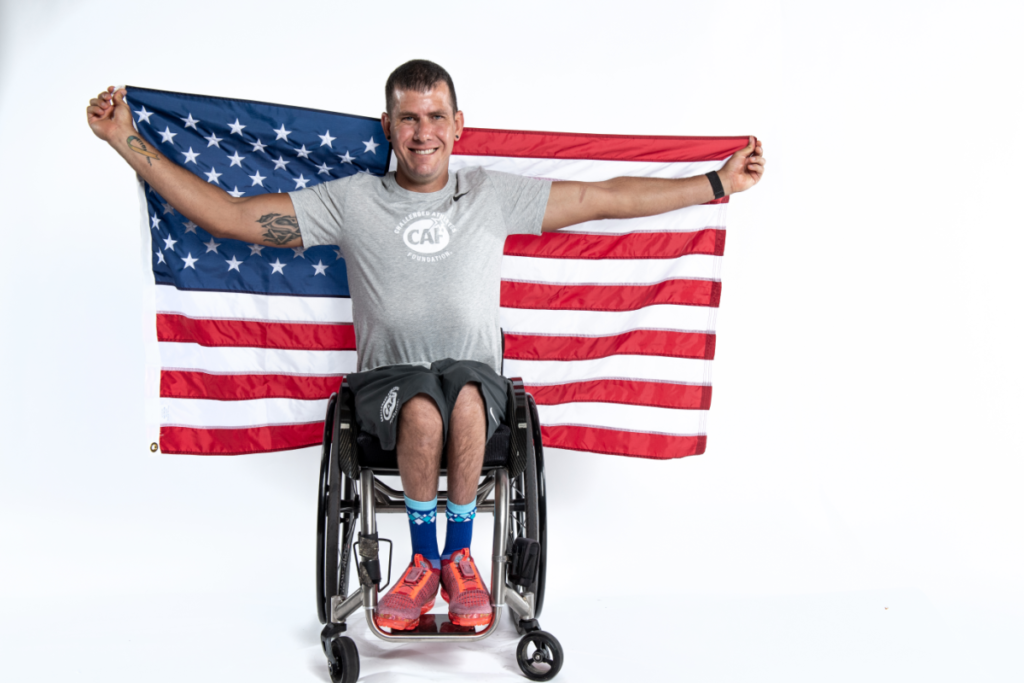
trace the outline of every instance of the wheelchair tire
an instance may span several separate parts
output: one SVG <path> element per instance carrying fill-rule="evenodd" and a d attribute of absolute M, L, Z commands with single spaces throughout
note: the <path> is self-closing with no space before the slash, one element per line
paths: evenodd
<path fill-rule="evenodd" d="M 328 663 L 329 672 L 332 683 L 356 683 L 359 676 L 359 655 L 354 641 L 346 636 L 341 636 L 334 639 L 331 643 L 332 652 L 335 660 Z"/>
<path fill-rule="evenodd" d="M 327 407 L 318 486 L 318 492 L 316 565 L 317 569 L 316 582 L 317 614 L 321 624 L 326 624 L 328 620 L 329 600 L 325 585 L 325 549 L 327 545 L 327 540 L 329 523 L 327 514 L 331 461 L 333 426 L 336 404 L 338 398 L 337 394 L 332 394 Z"/>
<path fill-rule="evenodd" d="M 527 678 L 537 681 L 547 681 L 555 677 L 561 669 L 563 662 L 563 650 L 558 640 L 546 631 L 536 630 L 528 633 L 521 639 L 517 648 L 517 663 Z M 530 652 L 531 644 L 534 649 Z"/>
<path fill-rule="evenodd" d="M 320 475 L 318 510 L 317 549 L 317 609 L 320 622 L 327 623 L 330 619 L 330 600 L 333 595 L 347 596 L 351 562 L 351 547 L 357 516 L 354 505 L 355 489 L 353 481 L 341 471 L 337 456 L 338 450 L 333 441 L 337 436 L 338 404 L 335 396 L 331 398 L 328 408 Z M 350 431 L 344 430 L 340 438 L 349 438 Z"/>
<path fill-rule="evenodd" d="M 538 618 L 541 614 L 544 602 L 546 579 L 547 545 L 546 487 L 541 427 L 537 409 L 533 396 L 527 394 L 532 423 L 532 436 L 534 447 L 536 470 L 538 529 L 540 549 L 537 580 L 535 584 L 535 604 L 534 617 Z"/>

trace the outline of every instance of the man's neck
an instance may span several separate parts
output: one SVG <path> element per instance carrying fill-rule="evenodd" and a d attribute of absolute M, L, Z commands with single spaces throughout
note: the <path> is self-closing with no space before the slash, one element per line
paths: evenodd
<path fill-rule="evenodd" d="M 433 193 L 444 189 L 448 182 L 449 174 L 447 168 L 442 175 L 437 178 L 426 183 L 421 184 L 415 182 L 407 176 L 400 166 L 396 172 L 396 181 L 399 186 L 409 191 L 421 193 Z"/>

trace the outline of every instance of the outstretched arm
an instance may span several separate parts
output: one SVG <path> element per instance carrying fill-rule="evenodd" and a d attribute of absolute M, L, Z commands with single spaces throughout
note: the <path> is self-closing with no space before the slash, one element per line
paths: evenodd
<path fill-rule="evenodd" d="M 655 215 L 714 200 L 714 193 L 707 177 L 701 176 L 677 179 L 621 177 L 599 182 L 562 181 L 553 182 L 541 229 L 548 232 L 588 221 L 615 218 L 632 218 Z M 763 174 L 765 161 L 760 142 L 751 136 L 747 147 L 735 153 L 718 173 L 726 195 L 746 190 L 756 184 Z"/>
<path fill-rule="evenodd" d="M 88 122 L 95 135 L 112 146 L 146 182 L 154 188 L 179 212 L 215 237 L 234 239 L 276 247 L 300 247 L 302 243 L 293 205 L 288 194 L 268 194 L 239 198 L 232 197 L 223 190 L 203 180 L 165 157 L 135 129 L 129 108 L 123 99 L 126 91 L 109 88 L 90 101 L 87 111 Z"/>

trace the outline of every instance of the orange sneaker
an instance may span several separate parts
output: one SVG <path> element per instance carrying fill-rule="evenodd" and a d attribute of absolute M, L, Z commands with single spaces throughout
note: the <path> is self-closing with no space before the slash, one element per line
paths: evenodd
<path fill-rule="evenodd" d="M 417 554 L 403 575 L 383 598 L 379 601 L 375 618 L 378 626 L 390 628 L 394 630 L 412 630 L 417 628 L 421 615 L 428 612 L 433 607 L 439 582 L 439 574 L 422 555 Z"/>
<path fill-rule="evenodd" d="M 479 574 L 467 547 L 452 554 L 450 561 L 442 561 L 441 578 L 441 596 L 449 605 L 449 621 L 457 626 L 475 626 L 488 625 L 492 617 L 492 607 L 490 603 L 490 595 Z"/>

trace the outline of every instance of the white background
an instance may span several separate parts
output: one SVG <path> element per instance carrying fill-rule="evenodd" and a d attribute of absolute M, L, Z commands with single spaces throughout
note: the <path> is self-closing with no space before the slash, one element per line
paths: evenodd
<path fill-rule="evenodd" d="M 317 451 L 212 459 L 148 455 L 143 435 L 142 264 L 136 188 L 129 168 L 90 133 L 84 118 L 87 100 L 108 84 L 127 84 L 376 115 L 389 71 L 410 57 L 434 58 L 453 74 L 468 125 L 600 133 L 760 136 L 770 163 L 763 183 L 732 201 L 707 455 L 670 462 L 549 455 L 551 565 L 544 625 L 567 649 L 561 681 L 646 680 L 729 681 L 1021 681 L 1024 616 L 1021 312 L 1021 6 L 1011 2 L 652 2 L 382 3 L 178 0 L 169 3 L 7 0 L 0 15 L 0 186 L 3 191 L 0 266 L 0 673 L 4 681 L 326 681 L 313 599 Z M 375 681 L 519 679 L 510 629 L 477 646 L 391 646 L 371 640 L 356 626 L 364 673 Z M 396 516 L 383 525 L 406 554 L 404 522 Z"/>

